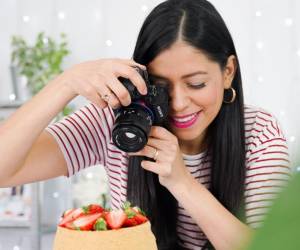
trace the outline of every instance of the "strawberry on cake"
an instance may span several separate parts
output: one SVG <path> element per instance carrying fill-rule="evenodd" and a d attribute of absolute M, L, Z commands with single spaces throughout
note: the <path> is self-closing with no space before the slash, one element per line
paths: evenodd
<path fill-rule="evenodd" d="M 91 204 L 85 207 L 70 209 L 65 211 L 59 223 L 56 234 L 54 244 L 54 250 L 98 250 L 102 249 L 109 250 L 130 250 L 134 249 L 139 250 L 157 250 L 155 238 L 151 230 L 150 223 L 145 215 L 139 207 L 132 207 L 128 201 L 118 210 L 106 210 L 99 205 L 95 204 Z"/>

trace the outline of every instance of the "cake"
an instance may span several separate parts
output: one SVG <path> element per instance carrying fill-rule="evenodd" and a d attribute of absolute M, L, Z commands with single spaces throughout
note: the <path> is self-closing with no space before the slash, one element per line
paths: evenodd
<path fill-rule="evenodd" d="M 148 219 L 138 207 L 131 207 L 130 203 L 126 203 L 120 210 L 104 210 L 101 206 L 93 204 L 85 207 L 67 210 L 63 215 L 57 228 L 55 237 L 53 250 L 129 250 L 157 250 L 156 240 L 151 230 L 151 225 Z"/>

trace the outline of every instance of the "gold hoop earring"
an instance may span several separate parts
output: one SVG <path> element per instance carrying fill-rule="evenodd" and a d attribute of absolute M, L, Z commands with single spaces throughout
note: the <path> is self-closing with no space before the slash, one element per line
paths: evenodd
<path fill-rule="evenodd" d="M 225 89 L 224 91 L 224 95 L 223 102 L 227 104 L 233 103 L 235 101 L 236 97 L 236 92 L 234 88 L 230 87 L 229 89 Z"/>

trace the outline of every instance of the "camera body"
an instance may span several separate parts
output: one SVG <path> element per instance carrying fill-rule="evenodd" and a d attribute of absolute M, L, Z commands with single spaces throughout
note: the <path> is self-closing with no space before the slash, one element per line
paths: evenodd
<path fill-rule="evenodd" d="M 142 149 L 147 143 L 150 130 L 152 125 L 162 125 L 167 120 L 169 105 L 169 96 L 167 86 L 155 85 L 151 84 L 148 78 L 147 71 L 142 70 L 139 68 L 135 68 L 143 78 L 147 86 L 147 95 L 141 95 L 129 79 L 120 77 L 119 79 L 131 95 L 131 104 L 128 106 L 122 106 L 114 111 L 116 117 L 112 132 L 112 138 L 115 145 L 120 149 L 126 152 L 136 152 Z"/>

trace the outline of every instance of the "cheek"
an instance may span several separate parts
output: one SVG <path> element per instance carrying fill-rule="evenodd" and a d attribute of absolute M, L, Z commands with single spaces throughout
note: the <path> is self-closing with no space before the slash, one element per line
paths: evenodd
<path fill-rule="evenodd" d="M 200 106 L 202 106 L 207 109 L 214 107 L 219 107 L 223 100 L 223 88 L 221 88 L 217 85 L 219 84 L 210 84 L 201 91 L 196 92 L 195 90 L 194 95 L 195 104 L 196 103 Z"/>

